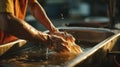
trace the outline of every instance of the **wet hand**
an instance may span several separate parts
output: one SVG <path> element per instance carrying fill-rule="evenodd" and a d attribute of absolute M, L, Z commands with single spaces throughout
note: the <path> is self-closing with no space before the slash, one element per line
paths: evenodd
<path fill-rule="evenodd" d="M 48 39 L 46 43 L 46 45 L 48 48 L 57 52 L 62 51 L 69 51 L 69 49 L 63 44 L 66 43 L 67 43 L 62 37 L 54 35 L 48 35 Z"/>
<path fill-rule="evenodd" d="M 62 38 L 66 41 L 61 44 L 66 48 L 68 49 L 66 50 L 64 50 L 62 47 L 58 47 L 57 50 L 57 52 L 64 53 L 74 53 L 75 54 L 82 53 L 82 50 L 79 45 L 76 45 L 75 40 L 75 38 L 70 34 L 66 32 L 56 32 L 58 33 L 54 33 L 54 35 L 62 37 Z M 58 49 L 63 49 L 62 51 L 61 51 Z"/>

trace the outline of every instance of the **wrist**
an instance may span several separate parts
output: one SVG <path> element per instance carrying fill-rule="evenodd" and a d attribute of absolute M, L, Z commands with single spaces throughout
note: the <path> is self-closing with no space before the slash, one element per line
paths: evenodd
<path fill-rule="evenodd" d="M 56 28 L 55 28 L 51 30 L 50 33 L 51 34 L 59 32 L 60 31 Z"/>
<path fill-rule="evenodd" d="M 35 35 L 34 40 L 37 42 L 46 42 L 48 39 L 48 34 L 40 32 L 39 32 Z"/>

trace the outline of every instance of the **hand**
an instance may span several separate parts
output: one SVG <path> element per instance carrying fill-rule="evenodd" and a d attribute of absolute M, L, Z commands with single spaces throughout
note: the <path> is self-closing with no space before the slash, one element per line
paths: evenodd
<path fill-rule="evenodd" d="M 53 34 L 61 37 L 67 41 L 72 42 L 76 41 L 75 40 L 75 38 L 70 34 L 66 32 L 56 32 Z"/>
<path fill-rule="evenodd" d="M 56 51 L 56 52 L 65 50 L 68 51 L 68 48 L 62 43 L 66 43 L 66 42 L 61 36 L 53 35 L 45 34 L 47 33 L 38 32 L 37 36 L 34 36 L 37 38 L 33 39 L 37 42 L 43 42 L 41 43 L 45 44 L 46 48 L 47 46 L 48 48 L 53 50 Z"/>
<path fill-rule="evenodd" d="M 54 35 L 50 35 L 49 34 L 48 39 L 45 43 L 48 48 L 53 50 L 57 52 L 68 51 L 69 51 L 69 48 L 64 45 L 64 43 L 67 43 L 64 39 L 59 36 Z"/>
<path fill-rule="evenodd" d="M 58 46 L 60 45 L 57 45 L 57 52 L 62 53 L 74 53 L 75 54 L 82 53 L 82 50 L 80 46 L 76 45 L 75 40 L 75 38 L 70 34 L 66 32 L 56 32 L 58 33 L 54 33 L 54 35 L 59 36 L 65 40 L 66 41 L 61 44 L 65 47 L 65 49 L 68 49 L 66 50 L 65 51 L 64 48 Z M 59 50 L 62 49 L 62 51 Z"/>

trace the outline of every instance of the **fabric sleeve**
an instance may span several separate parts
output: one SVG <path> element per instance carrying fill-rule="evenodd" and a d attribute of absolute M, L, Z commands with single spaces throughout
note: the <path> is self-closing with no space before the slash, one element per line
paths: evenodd
<path fill-rule="evenodd" d="M 12 0 L 0 0 L 0 12 L 3 12 L 12 13 L 13 15 L 14 11 L 14 1 Z"/>

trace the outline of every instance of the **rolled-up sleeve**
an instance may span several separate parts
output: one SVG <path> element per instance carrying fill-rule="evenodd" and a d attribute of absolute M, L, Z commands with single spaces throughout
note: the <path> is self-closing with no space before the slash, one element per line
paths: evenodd
<path fill-rule="evenodd" d="M 3 12 L 12 13 L 13 15 L 14 11 L 14 4 L 13 0 L 0 0 L 0 12 Z"/>

